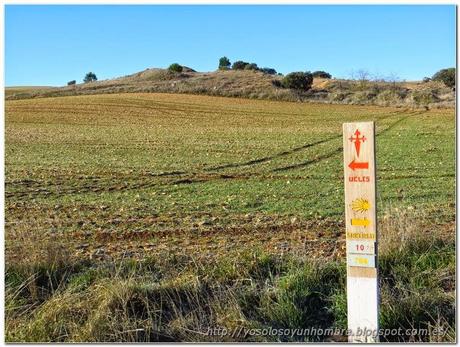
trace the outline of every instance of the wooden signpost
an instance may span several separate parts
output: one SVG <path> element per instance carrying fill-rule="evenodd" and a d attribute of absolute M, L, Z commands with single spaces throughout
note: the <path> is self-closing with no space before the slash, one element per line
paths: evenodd
<path fill-rule="evenodd" d="M 378 342 L 378 311 L 379 307 L 377 261 L 376 193 L 375 156 L 375 145 L 374 122 L 362 122 L 360 123 L 343 123 L 343 130 L 345 199 L 347 270 L 347 292 L 348 328 L 351 333 L 349 337 L 349 342 Z"/>

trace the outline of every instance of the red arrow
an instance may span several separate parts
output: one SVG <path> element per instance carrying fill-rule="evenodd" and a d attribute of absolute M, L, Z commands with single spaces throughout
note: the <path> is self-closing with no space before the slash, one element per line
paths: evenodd
<path fill-rule="evenodd" d="M 355 162 L 355 160 L 354 160 L 348 165 L 352 170 L 359 169 L 368 169 L 368 162 Z"/>

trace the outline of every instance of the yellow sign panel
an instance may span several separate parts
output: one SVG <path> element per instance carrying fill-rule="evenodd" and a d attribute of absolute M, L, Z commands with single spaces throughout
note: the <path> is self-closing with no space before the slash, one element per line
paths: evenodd
<path fill-rule="evenodd" d="M 366 227 L 370 225 L 370 221 L 366 218 L 360 219 L 353 219 L 355 218 L 351 219 L 351 225 L 354 226 L 361 226 Z"/>

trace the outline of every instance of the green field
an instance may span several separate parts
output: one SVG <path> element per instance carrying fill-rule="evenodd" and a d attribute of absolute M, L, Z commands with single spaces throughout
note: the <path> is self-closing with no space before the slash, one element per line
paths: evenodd
<path fill-rule="evenodd" d="M 185 268 L 192 262 L 179 257 L 189 257 L 208 266 L 210 262 L 226 261 L 232 253 L 244 263 L 241 268 L 216 264 L 214 283 L 222 283 L 226 277 L 238 279 L 250 277 L 246 255 L 252 251 L 262 252 L 255 262 L 265 269 L 266 260 L 295 255 L 294 262 L 324 259 L 337 265 L 342 279 L 344 258 L 342 122 L 376 121 L 378 216 L 382 234 L 392 228 L 411 228 L 412 223 L 432 237 L 434 229 L 441 246 L 398 251 L 413 254 L 445 253 L 446 258 L 422 261 L 419 256 L 414 260 L 426 274 L 443 272 L 450 284 L 411 282 L 411 290 L 437 289 L 441 298 L 432 307 L 452 306 L 454 291 L 455 247 L 453 243 L 455 216 L 455 113 L 454 109 L 414 110 L 387 107 L 309 104 L 170 94 L 110 94 L 6 101 L 5 192 L 6 246 L 7 296 L 12 295 L 7 314 L 7 338 L 12 341 L 22 340 L 105 341 L 115 338 L 90 332 L 74 321 L 70 326 L 79 326 L 78 334 L 60 330 L 37 332 L 32 323 L 49 317 L 46 305 L 60 306 L 51 300 L 65 299 L 67 285 L 93 264 L 152 261 L 156 257 L 173 260 Z M 58 264 L 72 267 L 60 280 L 63 285 L 56 288 L 47 284 L 34 301 L 19 288 L 33 272 L 57 261 L 57 253 L 66 255 Z M 288 321 L 297 314 L 293 305 L 291 314 L 281 311 L 254 318 L 245 313 L 246 322 L 293 327 L 310 321 L 301 315 L 297 321 Z M 255 283 L 272 280 L 287 291 L 293 278 L 292 262 L 288 270 L 280 264 L 270 268 L 271 276 L 258 274 Z M 169 331 L 166 335 L 132 336 L 116 335 L 122 340 L 201 340 Z M 341 286 L 326 294 L 336 299 L 333 324 L 340 324 Z M 441 320 L 452 326 L 452 313 L 441 310 Z M 382 272 L 395 270 L 382 253 Z M 170 275 L 188 278 L 189 272 L 175 269 Z M 407 319 L 388 313 L 384 318 L 392 322 Z M 437 321 L 412 317 L 411 324 Z M 278 303 L 294 298 L 279 293 Z M 233 317 L 230 325 L 242 319 Z M 16 307 L 28 308 L 26 314 Z M 18 321 L 20 328 L 12 328 Z"/>

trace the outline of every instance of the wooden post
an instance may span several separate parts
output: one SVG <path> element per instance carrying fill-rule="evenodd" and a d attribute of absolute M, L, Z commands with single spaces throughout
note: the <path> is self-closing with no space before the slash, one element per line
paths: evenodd
<path fill-rule="evenodd" d="M 379 297 L 377 263 L 376 175 L 375 164 L 375 145 L 374 122 L 362 122 L 358 123 L 343 123 L 343 130 L 345 199 L 347 266 L 347 298 L 349 342 L 378 342 L 378 321 Z"/>

